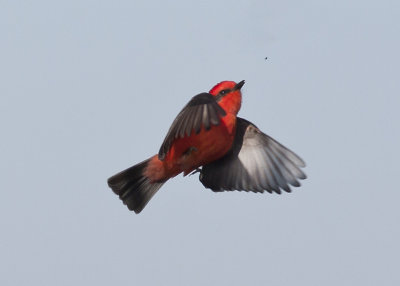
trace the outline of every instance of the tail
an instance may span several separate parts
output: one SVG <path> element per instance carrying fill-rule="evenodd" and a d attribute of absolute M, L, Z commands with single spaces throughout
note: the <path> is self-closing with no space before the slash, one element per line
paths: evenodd
<path fill-rule="evenodd" d="M 133 210 L 137 214 L 141 212 L 150 200 L 166 181 L 166 180 L 153 183 L 143 174 L 147 166 L 151 159 L 148 159 L 117 174 L 113 176 L 108 179 L 108 184 L 110 188 L 114 191 L 128 208 L 129 210 Z"/>

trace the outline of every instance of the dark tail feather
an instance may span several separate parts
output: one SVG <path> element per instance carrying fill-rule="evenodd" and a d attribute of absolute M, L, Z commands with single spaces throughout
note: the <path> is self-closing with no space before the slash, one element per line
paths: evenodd
<path fill-rule="evenodd" d="M 150 160 L 150 158 L 117 174 L 113 176 L 108 179 L 108 185 L 119 197 L 127 207 L 131 210 L 135 211 L 137 214 L 141 212 L 153 196 L 160 188 L 166 181 L 161 182 L 151 183 L 149 179 L 143 175 L 144 170 Z"/>

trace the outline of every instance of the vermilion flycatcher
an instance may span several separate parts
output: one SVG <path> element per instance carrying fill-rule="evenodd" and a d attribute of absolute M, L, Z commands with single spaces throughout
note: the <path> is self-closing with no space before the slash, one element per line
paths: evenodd
<path fill-rule="evenodd" d="M 304 161 L 294 153 L 261 131 L 251 122 L 236 116 L 241 106 L 241 89 L 245 82 L 223 81 L 214 86 L 208 93 L 202 93 L 193 97 L 177 116 L 171 126 L 162 144 L 158 154 L 109 178 L 107 183 L 110 187 L 131 210 L 140 213 L 152 197 L 167 180 L 183 172 L 185 176 L 195 170 L 200 172 L 200 180 L 205 187 L 217 192 L 239 190 L 257 192 L 274 192 L 281 194 L 281 189 L 290 192 L 289 184 L 296 187 L 300 186 L 299 180 L 307 177 L 300 168 L 305 166 Z"/>

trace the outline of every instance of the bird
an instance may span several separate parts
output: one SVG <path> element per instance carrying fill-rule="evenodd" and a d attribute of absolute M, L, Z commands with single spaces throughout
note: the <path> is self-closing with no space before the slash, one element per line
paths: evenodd
<path fill-rule="evenodd" d="M 108 185 L 129 209 L 139 214 L 155 194 L 167 181 L 181 173 L 185 175 L 199 173 L 199 179 L 203 186 L 215 192 L 230 191 L 243 191 L 259 193 L 268 192 L 281 194 L 282 191 L 291 192 L 290 186 L 300 187 L 300 180 L 306 179 L 306 175 L 302 169 L 306 164 L 300 157 L 271 137 L 262 132 L 258 127 L 249 121 L 237 116 L 242 104 L 242 88 L 246 81 L 239 82 L 229 81 L 219 82 L 208 91 L 195 96 L 187 103 L 176 117 L 166 135 L 157 154 L 108 178 Z"/>

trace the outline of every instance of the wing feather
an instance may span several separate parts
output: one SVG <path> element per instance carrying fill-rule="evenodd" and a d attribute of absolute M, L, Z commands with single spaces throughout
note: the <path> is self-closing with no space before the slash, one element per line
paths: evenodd
<path fill-rule="evenodd" d="M 183 138 L 186 136 L 190 136 L 194 131 L 197 135 L 202 129 L 209 130 L 214 125 L 219 125 L 222 117 L 226 116 L 226 113 L 223 108 L 219 106 L 213 95 L 206 93 L 202 93 L 193 97 L 189 102 L 182 110 L 175 119 L 170 128 L 160 148 L 158 155 L 160 160 L 163 160 L 170 149 L 175 139 L 179 138 Z"/>
<path fill-rule="evenodd" d="M 232 149 L 224 156 L 219 160 L 203 166 L 200 176 L 200 180 L 204 186 L 215 191 L 233 190 L 259 192 L 269 191 L 270 193 L 275 192 L 280 194 L 282 189 L 287 192 L 291 192 L 290 185 L 296 187 L 301 186 L 298 180 L 307 178 L 301 168 L 305 167 L 304 161 L 294 153 L 272 138 L 260 131 L 255 125 L 248 121 L 238 117 L 237 120 L 237 129 Z"/>

